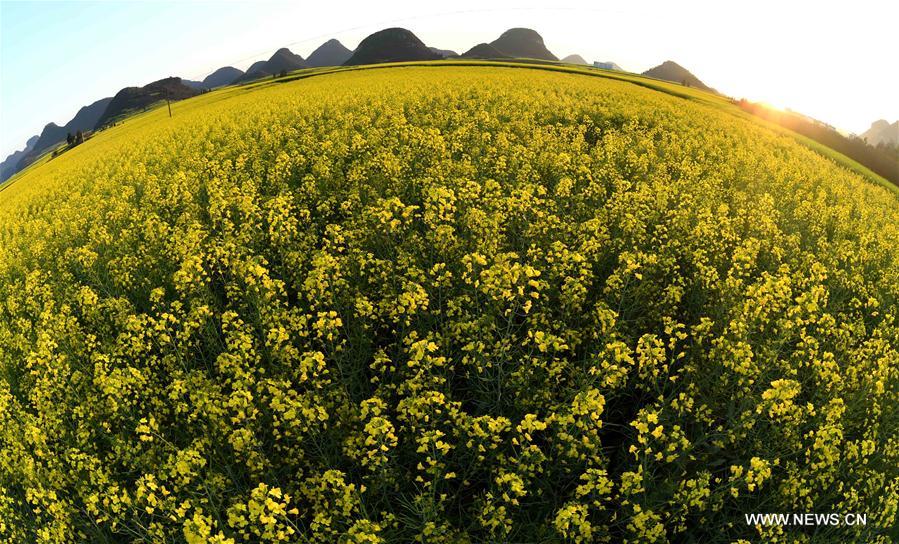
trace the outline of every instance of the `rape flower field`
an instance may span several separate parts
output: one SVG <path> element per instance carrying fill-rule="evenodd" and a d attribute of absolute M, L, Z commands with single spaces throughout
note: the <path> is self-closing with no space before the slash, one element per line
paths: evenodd
<path fill-rule="evenodd" d="M 29 171 L 0 191 L 0 542 L 134 542 L 472 543 L 477 542 L 894 542 L 899 536 L 899 200 L 896 195 L 728 107 L 608 78 L 520 67 L 444 65 L 352 70 L 213 93 L 145 114 Z M 749 527 L 743 515 L 757 512 L 866 512 L 866 526 Z"/>

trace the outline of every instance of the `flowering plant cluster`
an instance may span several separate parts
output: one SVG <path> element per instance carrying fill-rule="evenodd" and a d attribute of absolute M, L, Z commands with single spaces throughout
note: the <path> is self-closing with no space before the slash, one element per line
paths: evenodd
<path fill-rule="evenodd" d="M 794 141 L 724 108 L 623 82 L 520 67 L 391 67 L 329 74 L 287 83 L 217 91 L 173 106 L 174 117 L 150 111 L 23 175 L 0 195 L 0 542 L 368 543 L 571 542 L 894 542 L 899 492 L 899 200 Z M 747 526 L 745 512 L 866 512 L 867 526 L 801 529 Z"/>

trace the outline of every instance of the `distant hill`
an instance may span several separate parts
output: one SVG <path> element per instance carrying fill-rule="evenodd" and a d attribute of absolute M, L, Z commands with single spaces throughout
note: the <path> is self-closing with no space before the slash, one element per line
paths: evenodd
<path fill-rule="evenodd" d="M 461 55 L 462 58 L 485 59 L 493 59 L 510 58 L 510 56 L 503 53 L 490 44 L 484 43 L 480 43 Z"/>
<path fill-rule="evenodd" d="M 621 67 L 615 63 L 610 61 L 594 61 L 593 64 L 594 67 L 608 70 L 612 70 L 623 71 Z"/>
<path fill-rule="evenodd" d="M 496 49 L 508 56 L 515 57 L 557 61 L 559 59 L 549 51 L 545 46 L 542 38 L 539 33 L 531 29 L 523 28 L 513 28 L 506 31 L 496 40 L 490 43 Z"/>
<path fill-rule="evenodd" d="M 65 139 L 69 131 L 64 127 L 51 122 L 49 123 L 43 128 L 38 141 L 32 149 L 32 152 L 38 153 L 52 145 Z"/>
<path fill-rule="evenodd" d="M 35 144 L 32 151 L 38 153 L 66 139 L 66 135 L 69 133 L 75 134 L 78 130 L 84 131 L 93 130 L 96 126 L 98 121 L 110 103 L 114 98 L 108 97 L 99 100 L 87 106 L 82 107 L 71 120 L 61 127 L 52 122 L 46 125 L 40 136 L 39 140 Z"/>
<path fill-rule="evenodd" d="M 193 80 L 182 79 L 182 83 L 187 86 L 197 90 L 207 90 L 208 88 L 203 81 L 199 81 Z"/>
<path fill-rule="evenodd" d="M 253 74 L 257 72 L 262 72 L 265 68 L 268 60 L 261 60 L 255 62 L 249 67 L 245 73 L 247 75 Z"/>
<path fill-rule="evenodd" d="M 306 64 L 311 67 L 342 66 L 352 55 L 352 51 L 347 48 L 339 41 L 335 39 L 331 39 L 325 42 L 312 52 L 306 60 Z"/>
<path fill-rule="evenodd" d="M 207 76 L 202 82 L 206 88 L 212 89 L 233 83 L 238 78 L 245 73 L 241 70 L 230 66 L 226 66 L 216 70 Z"/>
<path fill-rule="evenodd" d="M 459 57 L 459 54 L 452 50 L 441 49 L 434 47 L 428 47 L 432 52 L 439 55 L 443 58 Z"/>
<path fill-rule="evenodd" d="M 218 69 L 209 75 L 202 81 L 198 81 L 182 79 L 182 83 L 192 88 L 200 90 L 209 90 L 230 84 L 234 82 L 245 73 L 241 70 L 230 66 L 226 66 Z"/>
<path fill-rule="evenodd" d="M 282 48 L 277 51 L 266 61 L 258 61 L 252 64 L 245 73 L 237 78 L 234 82 L 244 82 L 279 74 L 280 72 L 284 71 L 288 72 L 309 67 L 303 57 L 292 52 L 286 48 Z"/>
<path fill-rule="evenodd" d="M 411 31 L 401 28 L 389 28 L 370 35 L 361 42 L 353 54 L 344 64 L 348 66 L 355 65 L 372 64 L 389 62 L 435 60 L 443 57 L 433 52 L 416 36 Z"/>
<path fill-rule="evenodd" d="M 65 140 L 68 134 L 75 134 L 79 131 L 86 132 L 94 129 L 97 125 L 99 120 L 113 99 L 112 97 L 107 97 L 81 108 L 72 119 L 63 126 L 59 126 L 52 122 L 46 125 L 31 149 L 22 156 L 14 167 L 14 171 L 19 171 L 30 164 L 49 148 Z"/>
<path fill-rule="evenodd" d="M 93 130 L 97 125 L 104 112 L 112 101 L 114 97 L 107 97 L 96 101 L 89 105 L 81 108 L 72 119 L 63 127 L 70 131 L 85 130 Z M 36 147 L 41 145 L 37 143 Z"/>
<path fill-rule="evenodd" d="M 667 60 L 662 64 L 644 72 L 643 75 L 666 81 L 672 82 L 702 89 L 708 91 L 715 92 L 715 90 L 705 84 L 689 71 L 673 61 Z"/>
<path fill-rule="evenodd" d="M 891 124 L 887 121 L 882 119 L 874 122 L 868 130 L 861 134 L 861 137 L 870 144 L 874 146 L 881 144 L 892 146 L 899 145 L 899 120 Z"/>
<path fill-rule="evenodd" d="M 33 149 L 34 145 L 38 140 L 40 136 L 36 135 L 27 140 L 25 147 L 21 150 L 15 151 L 6 158 L 0 165 L 0 182 L 4 181 L 13 175 L 17 171 L 17 167 L 20 159 Z"/>
<path fill-rule="evenodd" d="M 197 95 L 200 91 L 185 85 L 179 77 L 170 77 L 149 84 L 143 87 L 127 87 L 118 92 L 112 99 L 105 111 L 97 122 L 96 127 L 103 126 L 122 115 L 143 109 L 159 101 L 167 98 L 171 100 L 180 100 Z"/>
<path fill-rule="evenodd" d="M 269 59 L 266 65 L 266 69 L 272 74 L 277 74 L 283 71 L 291 71 L 308 67 L 302 56 L 295 54 L 286 48 L 281 48 Z"/>
<path fill-rule="evenodd" d="M 572 64 L 588 65 L 589 64 L 584 58 L 577 54 L 573 54 L 565 57 L 560 61 L 562 62 Z"/>

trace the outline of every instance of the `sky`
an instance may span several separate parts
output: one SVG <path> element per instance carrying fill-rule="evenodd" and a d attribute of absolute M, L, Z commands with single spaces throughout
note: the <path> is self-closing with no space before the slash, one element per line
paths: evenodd
<path fill-rule="evenodd" d="M 509 27 L 530 27 L 541 33 L 548 48 L 560 58 L 576 52 L 589 61 L 613 61 L 631 72 L 642 72 L 670 58 L 688 69 L 707 84 L 728 95 L 758 101 L 804 113 L 849 132 L 862 133 L 876 119 L 899 120 L 899 70 L 896 63 L 899 4 L 896 0 L 813 1 L 757 0 L 746 2 L 649 0 L 557 2 L 455 0 L 451 2 L 393 1 L 366 2 L 248 1 L 0 1 L 0 161 L 51 122 L 64 125 L 81 107 L 129 86 L 139 86 L 172 75 L 199 80 L 220 66 L 232 65 L 242 69 L 285 46 L 305 57 L 323 41 L 336 37 L 352 50 L 367 34 L 394 25 L 410 29 L 428 45 L 463 52 L 477 43 L 491 41 Z"/>

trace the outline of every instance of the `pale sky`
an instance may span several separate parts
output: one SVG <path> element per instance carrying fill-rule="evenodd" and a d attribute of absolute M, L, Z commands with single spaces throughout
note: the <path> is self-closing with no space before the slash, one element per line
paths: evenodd
<path fill-rule="evenodd" d="M 875 119 L 899 120 L 899 72 L 897 38 L 899 3 L 895 0 L 816 1 L 758 0 L 744 2 L 651 0 L 554 2 L 457 0 L 430 4 L 420 1 L 339 2 L 229 1 L 189 1 L 15 2 L 0 0 L 0 161 L 52 121 L 62 125 L 81 107 L 128 86 L 142 85 L 172 75 L 199 80 L 218 67 L 232 65 L 242 69 L 284 46 L 305 57 L 319 44 L 333 36 L 352 49 L 369 33 L 391 26 L 408 27 L 428 45 L 463 52 L 477 43 L 491 41 L 507 28 L 525 26 L 538 31 L 551 51 L 561 58 L 576 52 L 588 60 L 614 61 L 628 71 L 641 72 L 670 58 L 722 93 L 796 110 L 850 132 L 863 133 Z"/>

